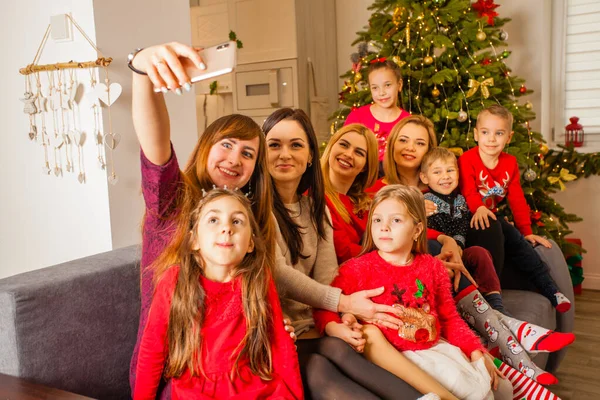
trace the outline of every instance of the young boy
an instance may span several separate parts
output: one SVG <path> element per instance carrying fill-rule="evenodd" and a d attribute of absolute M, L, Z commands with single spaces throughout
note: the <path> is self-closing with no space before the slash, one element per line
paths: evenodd
<path fill-rule="evenodd" d="M 548 240 L 533 234 L 531 227 L 530 210 L 520 184 L 520 173 L 516 158 L 502 151 L 510 141 L 514 133 L 512 130 L 513 116 L 507 109 L 499 105 L 493 105 L 481 111 L 478 116 L 474 135 L 478 146 L 466 152 L 459 158 L 460 184 L 461 191 L 473 216 L 469 225 L 477 230 L 489 228 L 494 219 L 500 224 L 502 235 L 483 245 L 493 254 L 498 247 L 503 248 L 506 257 L 520 267 L 540 292 L 546 297 L 559 312 L 567 312 L 571 306 L 570 301 L 559 291 L 546 266 L 530 244 L 540 244 L 548 248 L 552 245 Z M 514 219 L 515 227 L 502 218 L 496 218 L 497 206 L 506 198 Z"/>
<path fill-rule="evenodd" d="M 452 237 L 464 249 L 462 257 L 465 265 L 479 285 L 479 289 L 491 307 L 500 313 L 493 314 L 474 287 L 460 288 L 455 298 L 458 307 L 469 323 L 475 327 L 488 341 L 488 349 L 493 353 L 496 347 L 505 358 L 509 358 L 516 365 L 520 362 L 518 369 L 529 374 L 534 380 L 544 384 L 555 383 L 556 378 L 535 365 L 531 359 L 523 354 L 515 357 L 507 346 L 512 334 L 528 353 L 543 351 L 556 351 L 573 342 L 575 338 L 573 334 L 556 332 L 513 318 L 504 310 L 500 289 L 500 283 L 489 253 L 481 247 L 476 246 L 465 248 L 466 237 L 471 217 L 465 198 L 458 192 L 459 172 L 456 157 L 446 148 L 437 147 L 430 150 L 424 157 L 421 164 L 420 180 L 429 186 L 430 191 L 425 194 L 425 198 L 437 204 L 437 212 L 427 218 L 428 238 L 435 238 L 435 235 L 443 234 Z M 508 326 L 510 332 L 503 327 Z"/>

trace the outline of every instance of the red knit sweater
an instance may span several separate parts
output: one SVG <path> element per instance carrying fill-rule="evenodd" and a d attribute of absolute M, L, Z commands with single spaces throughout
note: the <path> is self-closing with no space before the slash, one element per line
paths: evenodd
<path fill-rule="evenodd" d="M 380 327 L 387 340 L 400 351 L 428 349 L 436 344 L 442 336 L 451 344 L 459 347 L 468 357 L 475 350 L 485 350 L 475 335 L 461 318 L 458 313 L 451 292 L 450 281 L 445 269 L 440 261 L 430 255 L 424 254 L 417 255 L 411 265 L 404 267 L 395 266 L 388 263 L 379 256 L 378 251 L 374 251 L 360 257 L 352 259 L 340 267 L 338 275 L 333 281 L 332 286 L 341 288 L 344 294 L 348 295 L 361 290 L 370 289 L 385 286 L 384 294 L 371 298 L 376 303 L 392 305 L 399 302 L 396 289 L 405 290 L 401 297 L 405 306 L 410 307 L 421 307 L 425 303 L 429 304 L 432 315 L 436 317 L 436 323 L 437 337 L 433 340 L 425 342 L 412 342 L 401 338 L 396 330 Z M 341 322 L 340 316 L 336 313 L 323 310 L 314 310 L 314 317 L 317 329 L 323 333 L 328 322 Z M 418 293 L 417 278 L 425 287 L 421 297 Z"/>
<path fill-rule="evenodd" d="M 337 194 L 350 215 L 350 222 L 346 222 L 336 210 L 328 196 L 326 200 L 331 216 L 332 221 L 334 242 L 338 263 L 339 265 L 353 257 L 356 257 L 360 252 L 362 248 L 361 243 L 367 225 L 368 211 L 363 211 L 357 214 L 354 211 L 354 204 L 349 196 L 342 194 Z"/>
<path fill-rule="evenodd" d="M 239 350 L 238 346 L 245 336 L 246 330 L 246 321 L 243 309 L 241 279 L 237 279 L 224 283 L 211 281 L 201 276 L 201 283 L 205 293 L 205 313 L 201 333 L 203 341 L 201 355 L 202 367 L 205 375 L 192 376 L 188 369 L 180 376 L 171 380 L 171 399 L 235 399 L 244 400 L 268 398 L 273 399 L 303 399 L 303 392 L 297 357 L 293 342 L 283 325 L 283 316 L 274 284 L 270 282 L 268 294 L 265 300 L 270 303 L 272 313 L 271 340 L 272 361 L 273 369 L 272 380 L 266 381 L 252 373 L 247 358 L 241 358 L 238 367 L 239 374 L 232 378 L 231 371 Z M 155 399 L 168 354 L 168 328 L 171 303 L 178 277 L 179 267 L 175 266 L 167 270 L 159 282 L 154 294 L 148 320 L 140 344 L 134 400 Z"/>
<path fill-rule="evenodd" d="M 475 147 L 464 153 L 458 160 L 461 192 L 466 199 L 471 212 L 475 213 L 480 206 L 485 206 L 495 213 L 500 202 L 506 197 L 514 218 L 514 222 L 519 231 L 525 236 L 532 234 L 530 213 L 530 209 L 526 201 L 520 182 L 520 173 L 516 157 L 503 152 L 499 157 L 497 166 L 492 169 L 487 168 L 483 163 L 479 154 L 479 148 Z"/>

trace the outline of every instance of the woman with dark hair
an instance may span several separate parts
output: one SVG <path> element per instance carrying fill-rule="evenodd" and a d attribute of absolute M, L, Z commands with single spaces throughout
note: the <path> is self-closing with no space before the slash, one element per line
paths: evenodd
<path fill-rule="evenodd" d="M 309 277 L 312 282 L 300 289 L 318 293 L 321 285 L 329 285 L 337 272 L 338 268 L 329 213 L 325 201 L 325 188 L 319 160 L 318 140 L 308 117 L 302 110 L 285 108 L 276 111 L 267 118 L 263 125 L 267 146 L 267 165 L 275 189 L 273 193 L 274 214 L 279 228 L 276 232 L 279 257 L 283 257 L 287 268 L 296 270 Z M 283 311 L 291 321 L 299 340 L 297 344 L 300 364 L 305 388 L 305 395 L 314 399 L 349 398 L 360 399 L 383 398 L 416 398 L 421 395 L 412 387 L 383 369 L 369 362 L 340 339 L 329 337 L 320 338 L 315 330 L 311 307 L 290 297 L 284 288 L 279 287 Z"/>

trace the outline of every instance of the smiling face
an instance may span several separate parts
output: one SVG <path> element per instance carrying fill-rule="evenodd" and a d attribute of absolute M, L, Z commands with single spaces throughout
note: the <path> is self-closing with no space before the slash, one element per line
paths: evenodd
<path fill-rule="evenodd" d="M 388 198 L 377 204 L 371 215 L 371 233 L 373 241 L 380 254 L 385 260 L 390 261 L 405 256 L 410 253 L 417 238 L 418 238 L 423 229 L 423 223 L 416 224 L 403 203 L 397 199 L 392 198 Z"/>
<path fill-rule="evenodd" d="M 477 126 L 474 130 L 474 135 L 475 139 L 478 143 L 480 153 L 493 158 L 497 158 L 511 139 L 513 135 L 509 121 L 500 116 L 490 114 L 486 112 L 486 115 L 479 118 Z"/>
<path fill-rule="evenodd" d="M 393 155 L 397 168 L 410 169 L 418 169 L 420 166 L 424 155 L 426 154 L 430 147 L 428 130 L 424 127 L 413 123 L 408 123 L 399 131 L 393 150 Z"/>
<path fill-rule="evenodd" d="M 310 150 L 307 136 L 299 123 L 293 120 L 282 120 L 270 129 L 267 135 L 267 159 L 269 172 L 273 179 L 276 185 L 286 183 L 295 182 L 297 187 L 307 167 L 309 162 L 312 162 L 312 156 Z"/>
<path fill-rule="evenodd" d="M 394 71 L 388 68 L 381 68 L 370 72 L 368 77 L 369 85 L 373 100 L 378 107 L 386 108 L 395 107 L 397 104 L 398 94 L 402 87 L 402 83 L 398 79 Z"/>
<path fill-rule="evenodd" d="M 459 181 L 459 176 L 456 158 L 452 157 L 453 158 L 439 158 L 429 165 L 425 171 L 420 173 L 421 180 L 434 191 L 446 195 L 450 194 L 457 188 Z"/>
<path fill-rule="evenodd" d="M 245 207 L 236 199 L 230 196 L 222 196 L 205 204 L 200 215 L 193 250 L 199 250 L 207 267 L 223 267 L 232 269 L 240 264 L 247 253 L 251 253 L 254 248 L 251 224 Z"/>
<path fill-rule="evenodd" d="M 342 136 L 337 142 L 333 144 L 330 152 L 328 161 L 329 165 L 329 175 L 334 174 L 345 180 L 354 180 L 359 173 L 363 171 L 367 162 L 367 139 L 362 135 L 356 132 L 350 131 Z"/>
<path fill-rule="evenodd" d="M 219 187 L 240 188 L 244 187 L 250 179 L 255 169 L 259 146 L 259 137 L 248 140 L 242 140 L 234 138 L 225 138 L 215 143 L 210 149 L 207 160 L 207 168 L 210 178 L 215 185 Z"/>

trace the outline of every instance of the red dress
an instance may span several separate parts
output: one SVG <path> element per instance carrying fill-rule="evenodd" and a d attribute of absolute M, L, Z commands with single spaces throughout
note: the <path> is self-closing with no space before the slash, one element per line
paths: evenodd
<path fill-rule="evenodd" d="M 205 313 L 204 322 L 201 330 L 203 339 L 201 361 L 205 376 L 201 375 L 192 377 L 187 369 L 180 377 L 171 379 L 171 399 L 303 399 L 303 394 L 297 356 L 292 339 L 284 329 L 282 312 L 274 285 L 271 280 L 267 301 L 271 304 L 272 316 L 271 342 L 273 370 L 271 381 L 265 381 L 252 374 L 247 360 L 241 359 L 238 365 L 239 375 L 231 380 L 231 370 L 237 356 L 236 349 L 246 334 L 246 321 L 243 310 L 240 278 L 225 283 L 210 281 L 202 276 L 201 284 L 205 291 Z M 168 324 L 172 297 L 177 281 L 179 267 L 172 267 L 164 275 L 157 286 L 153 299 L 147 323 L 140 343 L 134 399 L 155 399 L 168 352 Z"/>
<path fill-rule="evenodd" d="M 350 222 L 346 222 L 336 210 L 329 197 L 325 198 L 331 215 L 333 231 L 334 244 L 338 262 L 339 265 L 351 258 L 356 257 L 362 249 L 361 242 L 366 228 L 368 215 L 368 210 L 362 211 L 357 214 L 354 211 L 354 204 L 349 196 L 342 194 L 338 194 L 339 197 L 350 216 Z"/>

